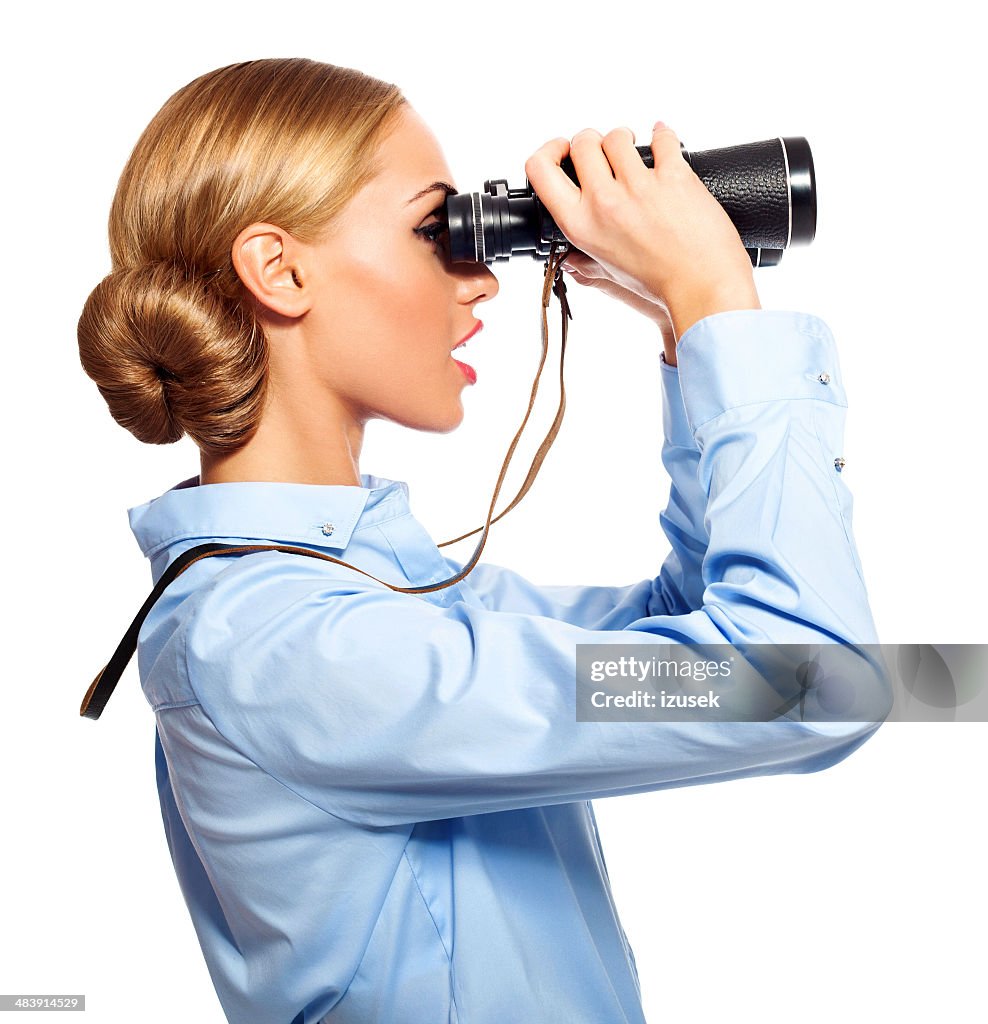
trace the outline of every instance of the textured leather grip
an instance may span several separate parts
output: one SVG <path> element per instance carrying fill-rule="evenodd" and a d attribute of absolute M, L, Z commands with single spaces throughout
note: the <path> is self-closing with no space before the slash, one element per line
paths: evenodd
<path fill-rule="evenodd" d="M 764 248 L 780 250 L 788 247 L 791 235 L 791 195 L 785 150 L 781 140 L 776 138 L 741 145 L 691 152 L 682 147 L 684 157 L 705 186 L 723 207 L 734 224 L 746 248 Z M 636 146 L 637 150 L 648 168 L 654 166 L 651 146 Z"/>
<path fill-rule="evenodd" d="M 746 247 L 781 249 L 788 247 L 790 239 L 790 195 L 784 154 L 779 138 L 750 144 L 696 152 L 687 157 L 695 173 L 728 213 Z"/>

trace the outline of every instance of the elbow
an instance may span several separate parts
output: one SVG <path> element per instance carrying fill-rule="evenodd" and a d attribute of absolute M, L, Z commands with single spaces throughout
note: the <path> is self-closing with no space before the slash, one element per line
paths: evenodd
<path fill-rule="evenodd" d="M 803 706 L 802 720 L 810 749 L 803 766 L 797 771 L 808 772 L 820 771 L 842 761 L 871 738 L 892 712 L 893 692 L 890 673 L 878 644 L 858 647 L 847 645 L 829 645 L 820 649 L 817 663 L 819 668 Z"/>
<path fill-rule="evenodd" d="M 747 647 L 743 662 L 735 661 L 731 704 L 740 717 L 787 724 L 794 730 L 795 744 L 786 770 L 798 773 L 815 772 L 833 766 L 864 744 L 891 714 L 893 699 L 891 676 L 879 646 L 833 643 L 813 645 L 789 644 L 761 644 Z"/>
<path fill-rule="evenodd" d="M 835 765 L 844 760 L 871 738 L 881 725 L 881 721 L 866 723 L 819 723 L 807 725 L 809 753 L 791 770 L 798 774 L 807 774 L 822 771 Z"/>
<path fill-rule="evenodd" d="M 811 724 L 830 726 L 838 733 L 843 727 L 850 739 L 861 733 L 861 743 L 886 720 L 892 711 L 894 697 L 891 672 L 885 660 L 882 648 L 878 643 L 855 644 L 846 642 L 821 645 L 814 654 L 814 675 L 807 683 L 812 699 L 806 702 L 812 710 L 808 718 Z"/>

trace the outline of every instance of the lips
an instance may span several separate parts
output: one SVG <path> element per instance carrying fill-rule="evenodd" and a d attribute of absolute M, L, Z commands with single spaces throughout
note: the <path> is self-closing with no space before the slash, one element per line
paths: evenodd
<path fill-rule="evenodd" d="M 472 330 L 460 341 L 454 346 L 454 350 L 462 346 L 483 328 L 483 321 L 478 321 Z"/>

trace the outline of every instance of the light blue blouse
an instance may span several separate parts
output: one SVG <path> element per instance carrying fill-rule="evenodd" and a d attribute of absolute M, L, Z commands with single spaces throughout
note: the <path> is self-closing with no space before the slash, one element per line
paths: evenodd
<path fill-rule="evenodd" d="M 852 500 L 841 473 L 846 402 L 834 339 L 822 320 L 805 313 L 745 309 L 706 317 L 685 333 L 678 347 L 679 369 L 662 363 L 664 465 L 672 480 L 669 503 L 658 519 L 672 549 L 655 577 L 624 586 L 535 585 L 510 569 L 483 562 L 454 587 L 423 595 L 400 594 L 334 563 L 276 551 L 201 559 L 169 585 L 140 630 L 138 656 L 141 685 L 156 716 L 156 767 L 165 832 L 174 866 L 223 1009 L 235 1023 L 594 1024 L 644 1021 L 634 957 L 613 902 L 591 799 L 759 775 L 820 771 L 846 757 L 876 730 L 869 723 L 576 721 L 574 680 L 576 645 L 590 643 L 878 643 L 851 529 Z M 410 510 L 407 484 L 363 474 L 361 487 L 258 482 L 199 485 L 197 476 L 128 511 L 131 527 L 157 578 L 182 551 L 206 541 L 294 544 L 324 551 L 402 587 L 445 581 L 465 564 L 444 556 Z"/>

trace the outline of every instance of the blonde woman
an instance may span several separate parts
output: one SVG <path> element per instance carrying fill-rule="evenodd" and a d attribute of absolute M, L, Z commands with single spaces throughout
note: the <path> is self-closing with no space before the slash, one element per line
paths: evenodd
<path fill-rule="evenodd" d="M 442 583 L 464 566 L 444 556 L 410 511 L 407 485 L 361 471 L 364 425 L 380 417 L 423 431 L 455 430 L 472 376 L 450 353 L 480 327 L 479 310 L 499 289 L 487 267 L 448 260 L 441 209 L 454 180 L 435 137 L 395 87 L 348 69 L 297 59 L 246 62 L 208 73 L 177 92 L 151 121 L 124 169 L 109 217 L 112 272 L 89 297 L 78 327 L 81 359 L 119 424 L 152 445 L 191 436 L 202 454 L 199 473 L 128 513 L 156 582 L 184 551 L 202 543 L 290 545 L 335 557 L 338 563 L 275 550 L 200 559 L 169 584 L 141 627 L 138 651 L 142 687 L 156 717 L 156 764 L 165 832 L 176 871 L 225 1015 L 238 1024 L 643 1021 L 635 961 L 612 900 L 590 799 L 771 773 L 819 771 L 846 757 L 876 729 L 872 723 L 576 721 L 573 685 L 577 644 L 757 643 L 868 643 L 876 641 L 839 468 L 845 402 L 834 340 L 814 315 L 761 310 L 748 257 L 731 222 L 680 156 L 677 136 L 659 123 L 651 140 L 655 169 L 643 166 L 628 128 L 549 141 L 527 160 L 526 173 L 573 245 L 571 278 L 600 288 L 654 320 L 663 334 L 664 463 L 673 485 L 661 522 L 673 550 L 655 577 L 626 586 L 537 586 L 507 568 L 481 562 L 458 584 L 412 595 L 392 589 Z M 581 189 L 558 168 L 570 152 Z"/>

